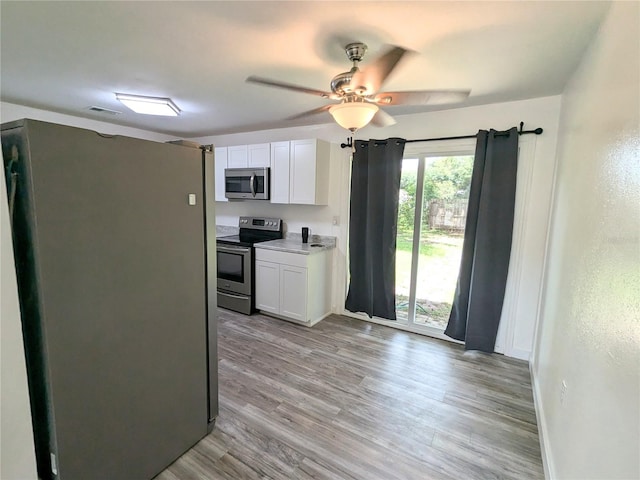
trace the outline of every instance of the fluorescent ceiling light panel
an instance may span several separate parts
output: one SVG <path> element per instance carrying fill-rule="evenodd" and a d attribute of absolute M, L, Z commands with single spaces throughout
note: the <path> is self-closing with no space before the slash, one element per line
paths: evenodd
<path fill-rule="evenodd" d="M 137 113 L 151 115 L 176 116 L 180 114 L 180 109 L 174 104 L 170 98 L 151 97 L 125 94 L 116 93 L 116 98 L 126 106 Z"/>

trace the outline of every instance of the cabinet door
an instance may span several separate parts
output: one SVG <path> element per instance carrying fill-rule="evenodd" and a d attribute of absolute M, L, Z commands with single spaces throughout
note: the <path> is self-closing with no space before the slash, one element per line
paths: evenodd
<path fill-rule="evenodd" d="M 236 146 L 228 147 L 228 168 L 246 168 L 248 165 L 248 152 L 247 145 Z"/>
<path fill-rule="evenodd" d="M 248 145 L 248 167 L 270 167 L 271 162 L 270 155 L 271 152 L 269 143 L 264 143 L 262 144 L 258 144 Z"/>
<path fill-rule="evenodd" d="M 304 322 L 307 322 L 307 269 L 303 268 L 286 265 L 280 265 L 280 314 L 287 317 Z"/>
<path fill-rule="evenodd" d="M 255 296 L 255 307 L 260 310 L 277 314 L 279 313 L 280 291 L 279 265 L 274 263 L 257 260 L 255 262 L 255 285 L 256 289 Z"/>
<path fill-rule="evenodd" d="M 316 196 L 316 140 L 296 140 L 290 142 L 290 203 L 295 204 L 314 204 Z"/>
<path fill-rule="evenodd" d="M 290 178 L 289 171 L 290 149 L 290 141 L 279 142 L 271 143 L 271 203 L 289 204 Z"/>
<path fill-rule="evenodd" d="M 228 154 L 227 147 L 214 148 L 215 176 L 215 200 L 218 201 L 225 202 L 229 200 L 225 196 L 225 180 L 224 171 L 227 167 L 227 160 Z"/>

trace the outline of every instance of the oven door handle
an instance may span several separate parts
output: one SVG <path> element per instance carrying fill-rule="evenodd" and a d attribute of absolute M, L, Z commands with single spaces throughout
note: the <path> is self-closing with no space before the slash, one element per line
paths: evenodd
<path fill-rule="evenodd" d="M 250 190 L 253 197 L 257 196 L 256 195 L 256 190 L 255 185 L 256 175 L 254 172 L 251 176 L 250 181 Z"/>
<path fill-rule="evenodd" d="M 217 293 L 224 296 L 240 299 L 248 299 L 249 297 L 245 295 L 236 295 L 225 292 L 218 290 Z"/>
<path fill-rule="evenodd" d="M 246 253 L 250 252 L 250 249 L 248 248 L 227 247 L 222 247 L 224 246 L 217 245 L 217 250 L 220 251 L 231 253 Z"/>

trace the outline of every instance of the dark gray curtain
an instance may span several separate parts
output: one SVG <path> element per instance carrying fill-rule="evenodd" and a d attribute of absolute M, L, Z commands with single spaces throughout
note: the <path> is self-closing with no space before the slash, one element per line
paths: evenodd
<path fill-rule="evenodd" d="M 460 270 L 452 308 L 445 334 L 455 339 L 465 341 L 465 349 L 493 352 L 503 304 L 511 248 L 516 188 L 518 141 L 518 130 L 514 127 L 507 132 L 501 132 L 480 130 L 478 134 L 471 184 Z"/>
<path fill-rule="evenodd" d="M 402 161 L 405 139 L 391 138 L 385 141 L 356 141 L 352 165 L 349 235 L 349 249 L 350 283 L 345 308 L 353 312 L 366 312 L 370 317 L 375 316 L 392 320 L 396 320 L 395 303 L 395 262 L 397 221 Z"/>

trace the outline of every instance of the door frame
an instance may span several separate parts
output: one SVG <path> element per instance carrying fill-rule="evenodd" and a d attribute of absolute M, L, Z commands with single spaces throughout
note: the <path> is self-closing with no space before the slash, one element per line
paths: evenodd
<path fill-rule="evenodd" d="M 448 156 L 475 155 L 476 138 L 470 139 L 447 140 L 428 142 L 418 142 L 406 144 L 402 158 L 422 158 Z M 393 321 L 377 317 L 369 318 L 365 313 L 354 313 L 344 309 L 344 300 L 339 305 L 339 313 L 346 316 L 402 330 L 429 336 L 435 338 L 461 344 L 463 343 L 449 337 L 435 328 L 399 320 Z M 345 222 L 347 232 L 345 268 L 345 290 L 343 294 L 345 299 L 347 294 L 349 269 L 348 240 L 348 222 Z M 412 252 L 411 274 L 414 278 L 418 267 L 418 257 Z M 349 218 L 349 195 L 345 195 L 345 201 L 343 206 L 344 218 Z M 418 185 L 416 192 L 416 206 L 422 199 L 423 185 Z M 416 247 L 416 235 L 420 236 L 420 231 L 414 228 L 414 251 Z M 424 170 L 426 161 L 422 160 L 418 164 L 418 168 Z M 415 304 L 410 304 L 410 315 L 415 309 Z M 414 282 L 411 286 L 410 297 L 416 287 Z"/>
<path fill-rule="evenodd" d="M 529 249 L 527 245 L 529 238 L 527 225 L 532 213 L 530 206 L 532 202 L 531 193 L 535 167 L 536 135 L 528 135 L 519 137 L 519 149 L 516 200 L 514 216 L 514 227 L 509 270 L 500 324 L 496 341 L 495 351 L 511 357 L 528 360 L 531 353 L 532 345 L 529 350 L 515 337 L 522 337 L 522 333 L 517 334 L 516 330 L 536 328 L 538 311 L 527 313 L 525 290 L 531 289 L 530 272 L 525 272 L 526 268 L 524 256 Z M 344 308 L 349 279 L 348 248 L 349 190 L 351 170 L 350 163 L 352 155 L 350 161 L 343 164 L 343 175 L 344 183 L 341 190 L 346 193 L 341 196 L 341 217 L 345 219 L 342 225 L 341 235 L 343 239 L 341 247 L 345 253 L 344 270 L 337 272 L 340 276 L 336 298 L 336 313 L 358 319 L 457 343 L 461 343 L 436 331 L 427 331 L 427 327 L 416 327 L 375 317 L 369 318 L 366 314 L 350 312 Z M 423 155 L 432 156 L 467 155 L 475 153 L 476 139 L 446 140 L 406 144 L 404 157 Z M 528 319 L 523 321 L 522 317 L 530 317 L 534 315 L 534 320 Z"/>

